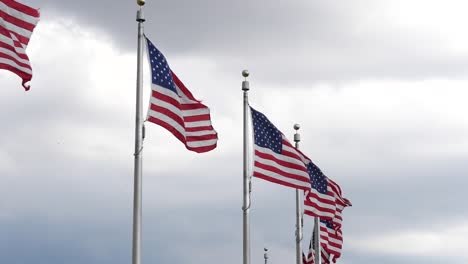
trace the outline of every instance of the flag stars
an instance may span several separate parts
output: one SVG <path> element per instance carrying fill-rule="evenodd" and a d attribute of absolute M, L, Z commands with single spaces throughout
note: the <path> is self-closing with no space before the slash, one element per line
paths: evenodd
<path fill-rule="evenodd" d="M 172 78 L 172 74 L 169 66 L 166 60 L 159 50 L 157 50 L 155 46 L 148 40 L 147 41 L 148 45 L 149 55 L 152 72 L 152 83 L 161 87 L 165 88 L 177 93 L 176 87 L 174 82 Z"/>
<path fill-rule="evenodd" d="M 282 149 L 282 135 L 280 131 L 261 113 L 251 108 L 252 112 L 252 117 L 254 128 L 254 142 L 257 146 L 268 148 L 273 151 L 277 153 L 281 153 Z"/>
<path fill-rule="evenodd" d="M 307 168 L 311 183 L 311 187 L 319 192 L 323 194 L 325 194 L 329 191 L 327 191 L 328 182 L 326 177 L 316 165 L 311 162 L 307 165 Z"/>

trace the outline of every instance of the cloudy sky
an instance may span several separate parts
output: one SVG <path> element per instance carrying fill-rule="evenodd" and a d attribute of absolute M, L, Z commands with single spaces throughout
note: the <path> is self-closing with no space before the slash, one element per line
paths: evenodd
<path fill-rule="evenodd" d="M 327 175 L 337 181 L 354 206 L 344 211 L 344 249 L 340 264 L 399 264 L 468 263 L 468 211 L 465 205 L 468 168 L 468 36 L 466 32 L 468 3 L 461 1 L 383 0 L 327 1 L 323 0 L 255 1 L 185 0 L 157 1 L 147 0 L 145 32 L 166 56 L 172 68 L 195 95 L 211 108 L 213 124 L 219 134 L 218 149 L 202 155 L 191 153 L 169 133 L 156 125 L 148 124 L 144 150 L 143 225 L 142 263 L 204 264 L 209 263 L 239 264 L 242 260 L 242 69 L 250 69 L 250 104 L 265 114 L 292 140 L 294 123 L 301 123 L 302 148 Z M 25 92 L 18 77 L 6 71 L 0 72 L 0 262 L 18 264 L 41 263 L 58 264 L 131 263 L 134 120 L 136 65 L 136 4 L 132 1 L 110 1 L 31 0 L 25 2 L 41 9 L 41 19 L 28 47 L 34 73 L 30 92 Z M 252 263 L 263 263 L 263 247 L 269 247 L 271 264 L 294 263 L 294 191 L 254 178 L 251 209 Z M 145 71 L 145 103 L 149 95 L 149 72 Z M 311 219 L 305 219 L 306 240 L 310 237 Z"/>

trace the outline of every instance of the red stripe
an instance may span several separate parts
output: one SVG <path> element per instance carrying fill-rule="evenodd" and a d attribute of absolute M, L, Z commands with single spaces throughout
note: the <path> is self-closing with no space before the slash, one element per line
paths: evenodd
<path fill-rule="evenodd" d="M 162 114 L 167 116 L 177 122 L 183 129 L 185 125 L 184 122 L 180 116 L 166 108 L 161 107 L 153 104 L 151 104 L 150 107 L 150 109 L 154 111 Z"/>
<path fill-rule="evenodd" d="M 208 107 L 200 103 L 193 103 L 189 104 L 183 103 L 181 105 L 181 109 L 184 110 L 196 110 L 201 109 L 208 108 Z"/>
<path fill-rule="evenodd" d="M 16 17 L 12 16 L 7 13 L 0 10 L 0 17 L 1 17 L 6 21 L 17 26 L 32 32 L 34 30 L 35 26 L 35 25 L 22 20 Z"/>
<path fill-rule="evenodd" d="M 185 96 L 194 101 L 198 101 L 199 100 L 195 99 L 191 92 L 190 92 L 180 80 L 172 70 L 171 71 L 172 77 L 174 82 L 179 89 L 185 94 Z"/>
<path fill-rule="evenodd" d="M 186 141 L 189 142 L 203 141 L 208 140 L 217 139 L 217 134 L 207 134 L 209 135 L 197 136 L 188 136 L 186 137 Z"/>
<path fill-rule="evenodd" d="M 2 63 L 0 63 L 0 69 L 4 69 L 12 72 L 16 74 L 24 80 L 29 81 L 31 80 L 32 75 L 25 72 L 19 70 L 15 68 L 10 65 Z"/>
<path fill-rule="evenodd" d="M 271 177 L 263 174 L 259 172 L 254 170 L 253 176 L 265 180 L 278 184 L 294 188 L 303 190 L 307 189 L 307 188 L 303 186 L 297 185 L 287 182 L 279 180 L 276 178 Z"/>
<path fill-rule="evenodd" d="M 213 130 L 214 132 L 214 128 L 211 126 L 199 126 L 197 127 L 187 127 L 186 130 L 188 132 L 195 132 Z"/>
<path fill-rule="evenodd" d="M 276 157 L 275 155 L 263 153 L 255 149 L 255 156 L 257 156 L 263 159 L 270 160 L 284 167 L 288 167 L 289 168 L 304 171 L 307 175 L 308 173 L 304 166 L 302 166 L 298 164 L 291 163 Z M 279 155 L 283 155 L 281 154 L 276 154 Z"/>
<path fill-rule="evenodd" d="M 4 58 L 9 60 L 13 62 L 17 65 L 21 67 L 23 67 L 31 70 L 31 69 L 30 65 L 23 63 L 19 61 L 15 58 L 10 55 L 0 52 L 0 58 Z"/>
<path fill-rule="evenodd" d="M 309 185 L 309 183 L 307 179 L 304 179 L 304 177 L 300 176 L 299 175 L 286 172 L 283 171 L 274 166 L 263 164 L 257 161 L 254 162 L 254 167 L 262 169 L 268 171 L 276 173 L 287 178 L 288 178 L 303 182 L 307 185 Z M 305 188 L 307 189 L 311 188 L 309 187 L 310 188 Z"/>
<path fill-rule="evenodd" d="M 203 115 L 186 116 L 184 116 L 184 121 L 189 122 L 205 121 L 210 120 L 210 116 L 209 114 L 205 114 Z"/>
<path fill-rule="evenodd" d="M 0 0 L 0 2 L 4 2 L 3 3 L 11 8 L 15 9 L 30 16 L 32 16 L 38 18 L 40 15 L 39 11 L 31 7 L 20 3 L 16 1 L 10 0 Z"/>

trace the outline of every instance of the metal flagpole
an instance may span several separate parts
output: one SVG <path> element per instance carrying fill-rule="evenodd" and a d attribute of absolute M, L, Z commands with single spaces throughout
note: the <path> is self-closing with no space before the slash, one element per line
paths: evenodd
<path fill-rule="evenodd" d="M 242 82 L 243 98 L 243 161 L 243 208 L 242 206 L 243 214 L 243 264 L 250 264 L 250 224 L 249 213 L 251 204 L 250 199 L 251 184 L 250 177 L 248 174 L 248 167 L 249 163 L 248 154 L 248 131 L 247 127 L 249 118 L 248 119 L 249 109 L 248 99 L 249 83 L 247 80 L 249 73 L 246 69 L 242 72 L 242 76 L 246 79 Z"/>
<path fill-rule="evenodd" d="M 135 134 L 134 170 L 134 191 L 133 214 L 133 234 L 132 257 L 132 264 L 140 264 L 141 258 L 141 234 L 142 212 L 141 204 L 142 198 L 142 160 L 143 138 L 143 123 L 142 98 L 142 78 L 143 74 L 142 70 L 143 38 L 144 38 L 143 31 L 143 24 L 145 20 L 143 14 L 142 7 L 145 3 L 145 0 L 137 0 L 137 4 L 139 5 L 139 9 L 137 13 L 136 21 L 138 22 L 138 37 L 137 60 L 137 71 L 136 94 L 136 111 Z"/>
<path fill-rule="evenodd" d="M 302 225 L 302 218 L 301 203 L 303 199 L 302 198 L 302 192 L 298 189 L 296 189 L 296 264 L 302 264 L 302 249 L 301 244 L 303 236 Z M 297 131 L 301 128 L 299 124 L 295 124 L 293 129 L 297 132 L 294 135 L 295 147 L 299 149 L 300 135 Z"/>
<path fill-rule="evenodd" d="M 319 217 L 315 217 L 314 220 L 314 231 L 315 235 L 313 236 L 314 238 L 314 243 L 315 249 L 314 247 L 315 257 L 315 262 L 313 263 L 321 263 L 321 256 L 320 247 L 321 249 L 320 240 L 320 221 Z"/>

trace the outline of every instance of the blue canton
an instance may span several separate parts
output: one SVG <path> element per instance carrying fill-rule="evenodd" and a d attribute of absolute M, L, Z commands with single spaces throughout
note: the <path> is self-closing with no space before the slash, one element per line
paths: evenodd
<path fill-rule="evenodd" d="M 307 165 L 307 168 L 310 179 L 311 185 L 312 188 L 317 190 L 319 193 L 326 194 L 327 190 L 328 182 L 326 177 L 322 172 L 316 165 L 311 162 Z"/>
<path fill-rule="evenodd" d="M 327 228 L 332 229 L 334 229 L 334 225 L 333 225 L 332 221 L 328 220 L 320 219 L 320 222 L 325 224 Z"/>
<path fill-rule="evenodd" d="M 254 132 L 254 143 L 258 146 L 267 148 L 281 155 L 282 149 L 282 135 L 280 131 L 267 119 L 265 115 L 251 108 L 252 117 Z"/>
<path fill-rule="evenodd" d="M 167 89 L 171 90 L 177 94 L 176 87 L 172 77 L 171 71 L 168 65 L 167 61 L 162 53 L 153 45 L 149 39 L 147 39 L 149 58 L 151 67 L 152 75 L 152 83 Z"/>

